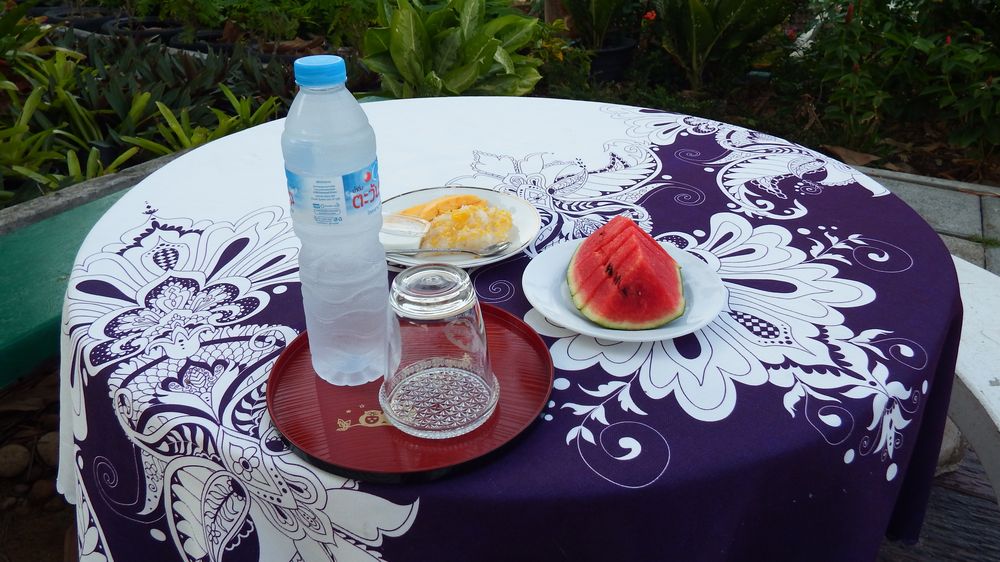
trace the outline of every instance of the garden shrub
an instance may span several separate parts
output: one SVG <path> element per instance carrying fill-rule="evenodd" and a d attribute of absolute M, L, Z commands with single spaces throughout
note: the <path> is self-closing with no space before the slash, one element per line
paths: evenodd
<path fill-rule="evenodd" d="M 0 87 L 6 94 L 0 113 L 0 205 L 12 204 L 164 154 L 164 147 L 172 150 L 190 147 L 267 120 L 283 112 L 292 95 L 290 75 L 280 64 L 268 65 L 239 49 L 232 56 L 199 58 L 169 54 L 164 46 L 156 43 L 137 44 L 128 39 L 112 39 L 93 36 L 83 40 L 34 19 L 25 18 L 20 7 L 0 15 Z"/>
<path fill-rule="evenodd" d="M 897 123 L 936 120 L 951 132 L 949 140 L 956 146 L 976 148 L 981 156 L 990 154 L 1000 142 L 1000 87 L 993 78 L 1000 72 L 1000 51 L 984 30 L 973 25 L 972 20 L 994 31 L 1000 26 L 1000 9 L 994 3 L 971 0 L 904 0 L 888 3 L 821 0 L 818 7 L 813 39 L 796 71 L 812 79 L 827 122 L 842 134 L 842 142 L 860 147 L 871 147 L 882 136 L 887 122 Z"/>

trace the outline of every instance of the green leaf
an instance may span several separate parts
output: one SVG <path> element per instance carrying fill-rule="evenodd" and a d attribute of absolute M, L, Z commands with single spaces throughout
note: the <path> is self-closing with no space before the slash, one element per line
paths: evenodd
<path fill-rule="evenodd" d="M 396 99 L 403 99 L 403 89 L 401 81 L 397 78 L 384 74 L 381 77 L 381 82 L 384 93 L 387 94 Z"/>
<path fill-rule="evenodd" d="M 493 60 L 495 51 L 500 47 L 500 41 L 482 34 L 478 34 L 474 39 L 463 46 L 462 60 L 466 63 L 474 62 L 478 61 L 484 71 L 488 69 Z"/>
<path fill-rule="evenodd" d="M 146 139 L 123 135 L 122 140 L 128 143 L 145 149 L 157 155 L 168 155 L 174 152 L 171 148 L 162 144 Z"/>
<path fill-rule="evenodd" d="M 492 20 L 484 26 L 483 30 L 488 36 L 495 37 L 501 41 L 502 47 L 510 53 L 512 53 L 525 46 L 533 40 L 539 30 L 538 19 L 514 15 L 508 15 Z"/>
<path fill-rule="evenodd" d="M 51 175 L 44 175 L 36 171 L 20 165 L 14 165 L 10 168 L 22 176 L 33 180 L 40 184 L 49 187 L 56 187 L 58 184 L 57 180 Z"/>
<path fill-rule="evenodd" d="M 493 76 L 486 80 L 477 83 L 474 87 L 469 89 L 467 93 L 478 95 L 511 96 L 522 96 L 531 92 L 542 77 L 534 67 L 523 67 L 517 69 L 516 73 Z"/>
<path fill-rule="evenodd" d="M 457 31 L 458 19 L 455 11 L 449 7 L 446 7 L 433 12 L 426 17 L 425 23 L 425 27 L 429 36 L 435 36 L 448 29 L 455 28 Z"/>
<path fill-rule="evenodd" d="M 69 176 L 73 178 L 76 181 L 83 179 L 83 175 L 77 154 L 72 150 L 68 150 L 66 153 L 66 163 Z"/>
<path fill-rule="evenodd" d="M 90 179 L 98 176 L 101 168 L 100 155 L 99 150 L 95 147 L 90 150 L 88 157 L 85 178 Z"/>
<path fill-rule="evenodd" d="M 380 26 L 385 27 L 389 27 L 394 12 L 390 0 L 375 0 L 376 6 L 377 20 Z"/>
<path fill-rule="evenodd" d="M 436 37 L 436 47 L 433 66 L 435 71 L 440 74 L 446 73 L 449 70 L 459 61 L 459 54 L 462 43 L 461 31 L 457 28 L 453 28 L 442 32 Z"/>
<path fill-rule="evenodd" d="M 429 40 L 419 13 L 411 6 L 408 0 L 399 0 L 399 7 L 393 15 L 390 39 L 390 53 L 393 61 L 399 73 L 408 84 L 417 84 L 421 83 L 425 74 L 424 70 L 429 52 Z"/>
<path fill-rule="evenodd" d="M 152 95 L 148 92 L 142 92 L 133 98 L 127 117 L 133 124 L 137 124 L 145 113 L 147 107 Z"/>
<path fill-rule="evenodd" d="M 479 61 L 473 61 L 459 67 L 453 69 L 445 74 L 442 78 L 445 88 L 452 93 L 457 95 L 462 93 L 474 84 L 481 74 L 480 70 L 481 66 Z"/>
<path fill-rule="evenodd" d="M 916 49 L 926 54 L 934 47 L 934 43 L 927 39 L 920 37 L 913 38 L 913 40 L 911 45 Z"/>
<path fill-rule="evenodd" d="M 39 105 L 44 91 L 42 88 L 35 88 L 26 100 L 16 123 L 17 126 L 27 129 L 29 121 Z"/>
<path fill-rule="evenodd" d="M 514 63 L 508 53 L 503 48 L 496 48 L 493 59 L 501 65 L 507 75 L 515 73 Z"/>
<path fill-rule="evenodd" d="M 715 26 L 711 14 L 700 0 L 688 0 L 690 24 L 690 33 L 688 43 L 692 61 L 692 69 L 700 69 L 702 61 L 706 60 L 710 48 L 716 36 Z"/>
<path fill-rule="evenodd" d="M 484 0 L 454 0 L 452 4 L 458 8 L 458 23 L 463 39 L 468 40 L 476 33 L 485 17 L 485 4 Z"/>
<path fill-rule="evenodd" d="M 361 59 L 362 64 L 370 70 L 383 76 L 388 76 L 398 81 L 402 78 L 393 61 L 391 56 L 387 51 L 379 54 Z"/>
<path fill-rule="evenodd" d="M 139 147 L 132 147 L 125 151 L 114 160 L 112 162 L 105 170 L 106 173 L 113 173 L 117 171 L 117 169 L 130 159 L 139 151 Z"/>
<path fill-rule="evenodd" d="M 161 102 L 155 102 L 160 113 L 167 122 L 169 129 L 173 134 L 181 146 L 187 148 L 191 146 L 191 141 L 186 131 L 186 127 L 183 127 L 171 110 L 166 105 Z M 181 116 L 184 120 L 188 113 L 182 110 Z"/>
<path fill-rule="evenodd" d="M 390 47 L 390 38 L 391 32 L 388 27 L 381 27 L 377 28 L 370 28 L 365 32 L 364 41 L 364 55 L 371 56 L 383 53 L 389 51 Z"/>

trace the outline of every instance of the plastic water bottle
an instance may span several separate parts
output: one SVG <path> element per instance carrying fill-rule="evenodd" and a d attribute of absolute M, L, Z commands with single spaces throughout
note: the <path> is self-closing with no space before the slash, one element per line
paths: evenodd
<path fill-rule="evenodd" d="M 326 381 L 340 385 L 359 385 L 376 379 L 392 368 L 389 348 L 393 335 L 389 321 L 392 317 L 388 304 L 387 266 L 378 234 L 382 224 L 375 136 L 363 110 L 346 87 L 346 68 L 342 58 L 330 55 L 301 57 L 294 62 L 295 79 L 300 88 L 288 113 L 281 141 L 286 171 L 293 227 L 302 244 L 299 262 L 304 309 L 314 370 Z"/>

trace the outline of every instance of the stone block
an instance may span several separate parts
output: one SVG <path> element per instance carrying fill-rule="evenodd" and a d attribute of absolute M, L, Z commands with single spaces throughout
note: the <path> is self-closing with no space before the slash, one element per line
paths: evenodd
<path fill-rule="evenodd" d="M 985 267 L 985 252 L 982 244 L 961 238 L 941 234 L 940 237 L 944 242 L 950 254 L 961 258 L 980 267 Z"/>
<path fill-rule="evenodd" d="M 983 235 L 983 223 L 980 197 L 973 194 L 934 188 L 890 180 L 882 179 L 881 183 L 911 207 L 939 233 L 962 237 L 978 237 Z"/>

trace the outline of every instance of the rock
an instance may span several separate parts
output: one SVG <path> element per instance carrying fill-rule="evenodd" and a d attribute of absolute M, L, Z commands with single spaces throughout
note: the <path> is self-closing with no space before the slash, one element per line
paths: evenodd
<path fill-rule="evenodd" d="M 54 481 L 47 479 L 40 479 L 33 483 L 28 493 L 28 499 L 34 502 L 40 503 L 54 496 L 56 492 L 56 487 Z"/>
<path fill-rule="evenodd" d="M 11 478 L 19 475 L 25 471 L 29 464 L 31 459 L 31 453 L 25 446 L 18 444 L 8 444 L 0 448 L 0 477 L 7 478 Z"/>
<path fill-rule="evenodd" d="M 28 493 L 30 489 L 29 485 L 22 483 L 18 483 L 20 484 L 15 485 L 12 490 L 15 495 L 19 497 L 24 497 Z"/>
<path fill-rule="evenodd" d="M 966 446 L 965 440 L 957 427 L 950 418 L 947 418 L 938 459 L 937 467 L 935 471 L 936 476 L 956 470 L 964 457 Z"/>
<path fill-rule="evenodd" d="M 58 465 L 59 449 L 59 435 L 57 431 L 51 431 L 41 436 L 36 446 L 36 450 L 44 463 L 49 466 L 54 467 Z"/>

